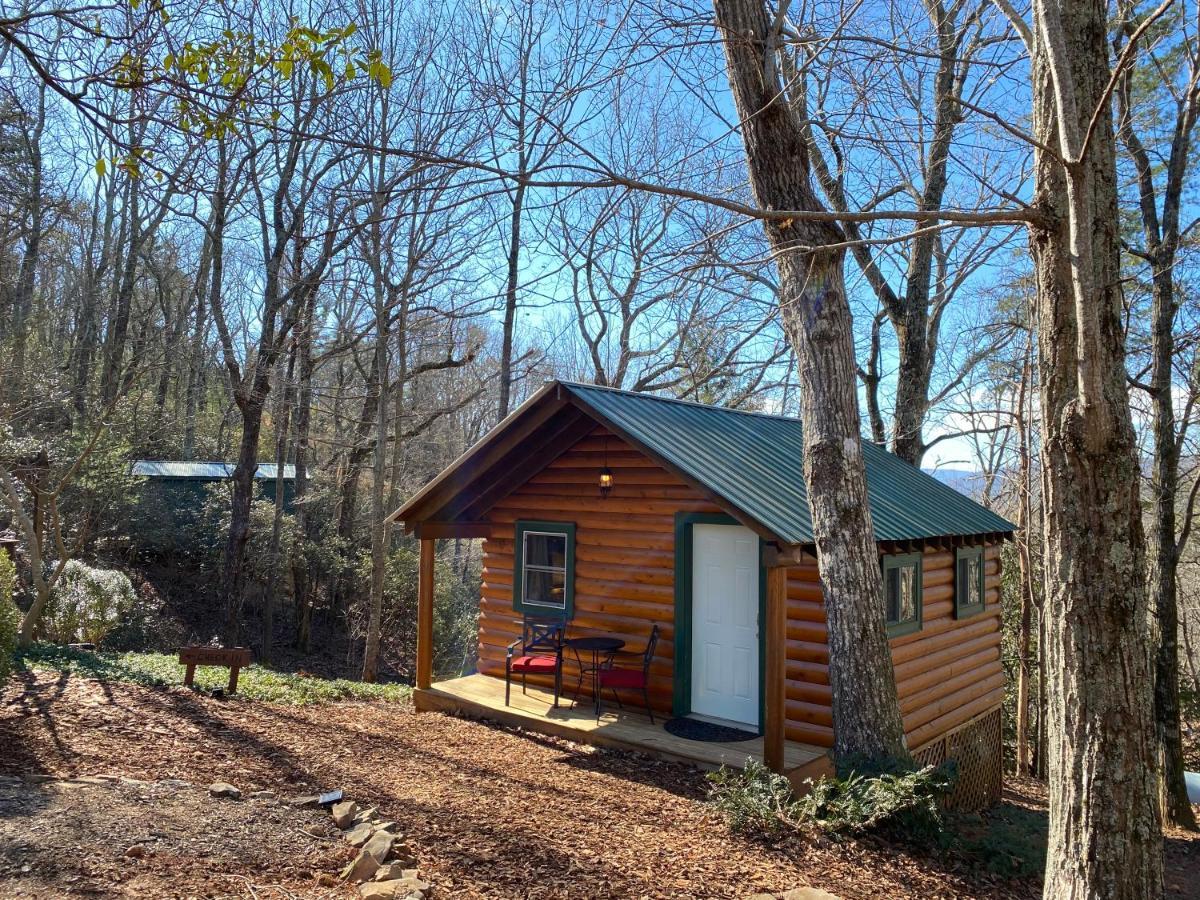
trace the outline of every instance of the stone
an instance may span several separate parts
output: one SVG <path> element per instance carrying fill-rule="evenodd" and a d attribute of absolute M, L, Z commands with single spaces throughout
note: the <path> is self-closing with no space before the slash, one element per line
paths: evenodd
<path fill-rule="evenodd" d="M 836 895 L 820 889 L 811 887 L 799 887 L 786 891 L 780 896 L 780 900 L 841 900 Z"/>
<path fill-rule="evenodd" d="M 313 808 L 318 806 L 320 799 L 319 795 L 304 795 L 296 797 L 289 801 L 289 805 L 296 808 Z"/>
<path fill-rule="evenodd" d="M 127 849 L 124 854 L 127 857 L 133 859 L 143 859 L 147 854 L 147 850 L 145 846 L 141 844 L 134 844 Z"/>
<path fill-rule="evenodd" d="M 363 850 L 369 853 L 381 864 L 387 861 L 392 851 L 396 838 L 391 833 L 384 831 L 375 831 L 363 846 Z"/>
<path fill-rule="evenodd" d="M 210 796 L 217 798 L 226 798 L 236 800 L 241 798 L 241 791 L 236 787 L 228 783 L 218 781 L 209 785 L 208 790 Z"/>
<path fill-rule="evenodd" d="M 57 777 L 53 775 L 42 773 L 36 773 L 32 774 L 26 774 L 21 777 L 28 783 L 37 784 L 41 784 L 51 782 L 57 780 Z"/>
<path fill-rule="evenodd" d="M 365 900 L 388 900 L 394 898 L 424 897 L 430 886 L 428 883 L 415 878 L 402 878 L 393 880 L 377 881 L 361 885 L 359 889 L 360 895 Z"/>
<path fill-rule="evenodd" d="M 748 896 L 747 900 L 777 900 L 776 895 L 772 894 L 773 893 L 760 892 Z"/>
<path fill-rule="evenodd" d="M 273 801 L 277 798 L 275 792 L 271 790 L 259 790 L 251 793 L 251 798 L 256 800 L 265 801 Z"/>
<path fill-rule="evenodd" d="M 352 823 L 354 816 L 358 810 L 357 804 L 353 801 L 344 801 L 334 804 L 331 809 L 331 813 L 334 823 L 338 828 L 345 829 Z"/>
<path fill-rule="evenodd" d="M 391 852 L 391 860 L 407 869 L 414 868 L 418 865 L 418 861 L 411 847 L 403 843 L 393 844 Z"/>
<path fill-rule="evenodd" d="M 392 862 L 382 866 L 376 872 L 374 877 L 376 881 L 396 880 L 406 878 L 416 879 L 419 874 L 418 869 L 406 867 L 400 863 L 396 862 Z"/>
<path fill-rule="evenodd" d="M 375 828 L 370 822 L 364 822 L 355 826 L 348 831 L 344 833 L 343 837 L 346 842 L 355 847 L 362 847 L 372 836 L 375 832 Z"/>
<path fill-rule="evenodd" d="M 352 820 L 356 823 L 370 822 L 377 817 L 378 809 L 377 807 L 372 807 L 358 811 Z"/>
<path fill-rule="evenodd" d="M 319 824 L 314 823 L 307 826 L 303 829 L 305 833 L 313 837 L 323 837 L 325 833 L 324 827 Z"/>
<path fill-rule="evenodd" d="M 338 883 L 337 879 L 329 873 L 322 872 L 317 877 L 317 881 L 320 886 L 327 887 L 336 887 Z"/>
<path fill-rule="evenodd" d="M 342 880 L 357 883 L 363 882 L 371 879 L 380 866 L 379 861 L 365 849 L 360 851 L 356 858 L 343 869 L 341 873 Z"/>
<path fill-rule="evenodd" d="M 105 776 L 89 775 L 87 776 L 81 776 L 71 779 L 71 783 L 82 785 L 111 785 L 113 782 Z"/>

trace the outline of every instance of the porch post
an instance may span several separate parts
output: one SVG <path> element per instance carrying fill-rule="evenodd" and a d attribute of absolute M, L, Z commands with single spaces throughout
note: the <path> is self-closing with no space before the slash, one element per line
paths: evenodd
<path fill-rule="evenodd" d="M 765 684 L 764 763 L 772 772 L 784 774 L 786 677 L 787 567 L 773 566 L 767 569 L 767 581 L 765 610 L 764 671 Z"/>
<path fill-rule="evenodd" d="M 417 636 L 416 685 L 420 690 L 431 687 L 433 648 L 433 611 L 435 540 L 431 538 L 421 538 L 420 543 L 418 607 L 417 614 Z"/>

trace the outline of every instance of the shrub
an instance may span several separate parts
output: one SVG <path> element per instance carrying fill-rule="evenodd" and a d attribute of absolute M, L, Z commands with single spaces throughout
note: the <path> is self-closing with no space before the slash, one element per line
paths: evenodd
<path fill-rule="evenodd" d="M 67 563 L 59 580 L 55 587 L 42 620 L 42 627 L 46 638 L 59 643 L 86 642 L 98 644 L 132 612 L 136 603 L 136 594 L 128 577 L 120 571 L 93 568 L 76 559 Z"/>
<path fill-rule="evenodd" d="M 766 768 L 761 762 L 748 757 L 744 771 L 724 767 L 706 776 L 710 782 L 709 802 L 725 816 L 732 829 L 737 832 L 752 831 L 771 833 L 793 823 L 791 811 L 794 804 L 790 782 L 787 778 Z"/>
<path fill-rule="evenodd" d="M 760 763 L 749 759 L 743 772 L 724 768 L 707 776 L 711 784 L 709 801 L 725 816 L 733 830 L 771 833 L 786 827 L 798 829 L 812 828 L 838 837 L 876 831 L 891 831 L 908 839 L 931 840 L 941 833 L 943 824 L 940 801 L 953 784 L 951 769 L 930 767 L 915 769 L 905 763 L 849 772 L 836 778 L 823 777 L 809 784 L 810 790 L 804 797 L 794 798 L 788 778 L 770 771 Z"/>
<path fill-rule="evenodd" d="M 839 778 L 823 777 L 811 785 L 811 791 L 795 803 L 795 813 L 798 819 L 833 835 L 856 835 L 875 830 L 900 831 L 907 837 L 922 840 L 931 839 L 942 831 L 943 820 L 940 802 L 954 784 L 952 768 L 927 766 L 918 770 L 901 764 L 874 771 L 851 771 Z"/>
<path fill-rule="evenodd" d="M 19 612 L 13 601 L 13 595 L 16 578 L 15 566 L 7 554 L 0 550 L 0 689 L 6 683 L 12 671 L 14 654 L 16 648 L 20 617 Z"/>

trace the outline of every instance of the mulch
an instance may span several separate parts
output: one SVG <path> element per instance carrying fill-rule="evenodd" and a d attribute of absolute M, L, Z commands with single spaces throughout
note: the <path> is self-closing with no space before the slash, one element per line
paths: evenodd
<path fill-rule="evenodd" d="M 487 898 L 512 897 L 740 897 L 810 885 L 847 898 L 908 897 L 1033 897 L 1039 885 L 993 877 L 953 855 L 919 856 L 875 839 L 838 843 L 792 835 L 774 843 L 734 834 L 702 801 L 706 782 L 696 769 L 631 753 L 600 750 L 553 738 L 432 713 L 416 714 L 408 704 L 344 703 L 297 707 L 211 699 L 184 689 L 154 689 L 38 671 L 22 673 L 0 699 L 0 774 L 47 773 L 63 776 L 115 773 L 149 781 L 176 778 L 202 785 L 221 779 L 248 791 L 270 789 L 284 797 L 334 787 L 400 823 L 438 897 Z M 1176 853 L 1174 878 L 1186 884 L 1198 857 L 1199 844 L 1186 841 Z M 179 896 L 211 896 L 194 866 L 183 868 Z M 330 896 L 312 874 L 311 895 L 290 884 L 288 896 Z M 247 871 L 231 873 L 251 880 L 260 874 L 248 860 Z M 1009 798 L 1037 805 L 1038 799 L 1019 791 Z"/>

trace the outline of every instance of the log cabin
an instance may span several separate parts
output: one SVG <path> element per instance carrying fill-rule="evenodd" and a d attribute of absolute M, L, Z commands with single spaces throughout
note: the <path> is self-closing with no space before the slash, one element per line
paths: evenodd
<path fill-rule="evenodd" d="M 806 779 L 833 771 L 829 755 L 834 738 L 825 607 L 838 599 L 826 596 L 819 579 L 802 467 L 800 420 L 579 384 L 551 381 L 389 517 L 420 540 L 416 706 L 500 721 L 601 746 L 631 748 L 704 766 L 737 765 L 754 756 L 801 787 Z M 923 763 L 956 760 L 959 776 L 952 803 L 979 809 L 999 798 L 1001 778 L 1000 547 L 1014 532 L 1012 523 L 878 446 L 863 442 L 870 507 L 884 582 L 893 667 L 909 749 Z M 505 698 L 506 655 L 528 616 L 561 616 L 568 637 L 614 636 L 636 651 L 646 647 L 654 627 L 659 638 L 646 665 L 646 692 L 598 714 L 588 701 L 554 704 L 551 676 L 528 676 L 535 689 Z M 448 538 L 483 539 L 477 672 L 433 682 L 433 575 L 437 540 Z M 718 725 L 735 740 L 694 740 L 678 736 L 680 720 Z M 587 693 L 585 659 L 578 670 L 562 672 L 565 685 Z M 639 713 L 647 701 L 655 722 Z"/>

